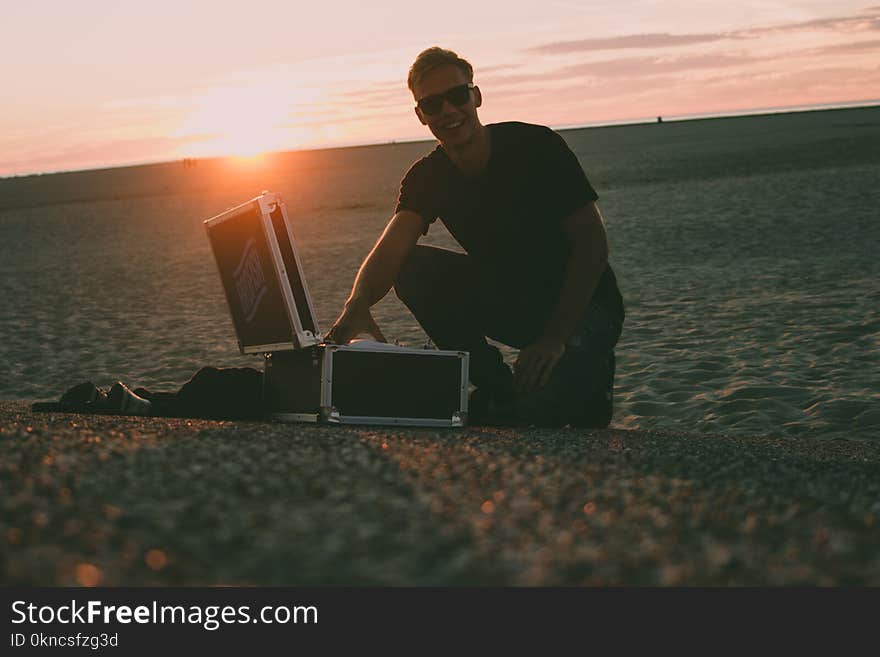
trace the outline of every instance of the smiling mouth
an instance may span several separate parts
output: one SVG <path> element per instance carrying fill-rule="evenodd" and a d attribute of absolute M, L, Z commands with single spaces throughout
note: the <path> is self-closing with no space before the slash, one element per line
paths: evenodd
<path fill-rule="evenodd" d="M 457 128 L 464 124 L 464 118 L 456 121 L 444 124 L 441 127 L 448 130 Z"/>

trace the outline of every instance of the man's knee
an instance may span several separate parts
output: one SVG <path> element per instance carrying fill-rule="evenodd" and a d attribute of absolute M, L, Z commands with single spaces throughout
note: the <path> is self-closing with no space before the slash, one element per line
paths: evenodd
<path fill-rule="evenodd" d="M 401 266 L 394 283 L 394 290 L 399 299 L 409 306 L 413 303 L 417 303 L 427 295 L 436 296 L 436 290 L 441 272 L 450 269 L 450 263 L 446 262 L 450 253 L 438 248 L 424 245 L 416 245 Z"/>

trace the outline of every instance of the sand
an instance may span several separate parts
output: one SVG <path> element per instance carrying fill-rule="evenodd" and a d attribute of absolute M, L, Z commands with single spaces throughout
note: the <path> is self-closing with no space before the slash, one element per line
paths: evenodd
<path fill-rule="evenodd" d="M 880 107 L 806 113 L 562 131 L 599 194 L 627 316 L 617 353 L 615 428 L 742 435 L 781 434 L 808 439 L 880 436 L 880 320 L 880 266 L 875 245 L 880 242 L 877 154 L 880 150 Z M 237 355 L 235 335 L 201 221 L 268 188 L 286 198 L 319 322 L 326 330 L 342 307 L 358 268 L 392 213 L 400 179 L 412 161 L 434 146 L 423 142 L 281 154 L 250 160 L 203 160 L 193 169 L 177 163 L 0 180 L 0 297 L 6 302 L 0 315 L 0 360 L 6 368 L 0 387 L 1 399 L 53 399 L 85 378 L 107 387 L 119 378 L 134 386 L 175 390 L 203 365 L 260 365 L 258 358 Z M 420 347 L 427 338 L 393 293 L 376 308 L 376 317 L 389 339 Z M 454 244 L 438 222 L 423 240 L 447 247 Z"/>
<path fill-rule="evenodd" d="M 0 401 L 0 583 L 36 585 L 332 585 L 879 585 L 880 574 L 880 442 L 854 440 L 811 440 L 615 430 L 596 431 L 471 428 L 460 430 L 395 429 L 31 413 L 25 401 Z"/>
<path fill-rule="evenodd" d="M 628 317 L 617 352 L 616 407 L 611 431 L 469 429 L 452 431 L 346 428 L 29 413 L 29 399 L 53 399 L 81 380 L 174 390 L 203 365 L 259 365 L 259 358 L 237 356 L 234 333 L 201 221 L 268 188 L 285 195 L 319 320 L 326 329 L 338 313 L 359 265 L 392 212 L 399 181 L 411 162 L 433 146 L 428 142 L 272 155 L 255 161 L 207 160 L 185 170 L 180 163 L 0 180 L 0 360 L 4 365 L 0 410 L 0 579 L 5 584 L 417 584 L 880 585 L 880 412 L 880 344 L 877 155 L 880 150 L 880 108 L 569 131 L 563 133 L 598 190 Z M 374 311 L 387 336 L 418 347 L 426 336 L 391 294 Z M 438 225 L 425 238 L 432 244 L 453 245 Z"/>

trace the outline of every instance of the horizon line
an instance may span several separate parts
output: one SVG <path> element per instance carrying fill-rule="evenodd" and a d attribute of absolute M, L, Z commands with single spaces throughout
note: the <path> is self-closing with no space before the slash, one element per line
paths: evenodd
<path fill-rule="evenodd" d="M 636 118 L 584 123 L 547 126 L 556 131 L 561 131 L 657 124 L 661 118 L 663 123 L 677 123 L 703 120 L 784 114 L 790 114 L 863 108 L 880 107 L 880 98 L 862 100 L 787 106 L 756 108 L 715 113 L 698 113 Z M 239 157 L 233 154 L 192 157 L 183 156 L 173 159 L 162 159 L 133 162 L 109 166 L 99 166 L 18 173 L 0 176 L 0 180 L 5 180 L 37 176 L 100 171 L 175 163 L 184 159 L 203 160 L 218 160 Z M 288 153 L 333 150 L 388 145 L 400 143 L 413 143 L 437 141 L 431 137 L 423 138 L 412 137 L 377 141 L 357 142 L 320 146 L 264 151 L 258 155 L 276 155 Z"/>

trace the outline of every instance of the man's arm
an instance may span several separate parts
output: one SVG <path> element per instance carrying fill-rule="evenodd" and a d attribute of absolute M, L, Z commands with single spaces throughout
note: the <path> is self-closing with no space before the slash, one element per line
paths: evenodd
<path fill-rule="evenodd" d="M 419 214 L 409 211 L 400 211 L 392 217 L 379 239 L 360 267 L 350 295 L 339 317 L 325 337 L 327 341 L 344 344 L 361 333 L 369 333 L 381 341 L 385 339 L 370 312 L 370 308 L 384 297 L 392 287 L 402 265 L 423 233 L 425 224 Z"/>
<path fill-rule="evenodd" d="M 545 327 L 543 335 L 534 343 L 521 350 L 515 365 L 517 389 L 524 392 L 545 385 L 549 380 L 553 368 L 565 351 L 565 345 L 588 307 L 603 272 L 607 264 L 608 254 L 607 236 L 601 214 L 595 202 L 591 202 L 568 216 L 561 224 L 571 248 L 559 300 Z"/>

